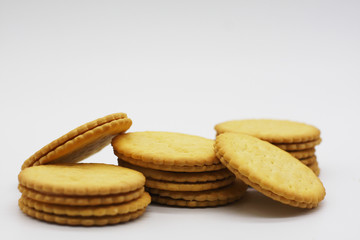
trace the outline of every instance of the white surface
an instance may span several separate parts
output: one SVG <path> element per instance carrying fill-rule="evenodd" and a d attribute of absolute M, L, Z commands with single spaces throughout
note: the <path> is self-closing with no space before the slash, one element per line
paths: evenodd
<path fill-rule="evenodd" d="M 270 239 L 330 239 L 334 238 L 359 239 L 360 233 L 358 221 L 360 196 L 359 122 L 360 58 L 360 1 L 123 1 L 0 1 L 0 61 L 1 151 L 0 186 L 2 190 L 0 216 L 2 236 L 10 236 L 13 240 L 25 236 L 34 239 L 101 239 L 114 238 L 181 239 L 198 237 L 212 239 L 238 238 L 245 239 L 259 237 Z M 316 151 L 321 169 L 321 178 L 327 190 L 326 199 L 315 210 L 305 211 L 279 204 L 255 192 L 249 192 L 244 199 L 232 205 L 217 208 L 195 209 L 173 208 L 151 205 L 143 217 L 130 223 L 106 227 L 87 228 L 59 226 L 38 221 L 25 216 L 17 207 L 17 175 L 24 160 L 44 145 L 79 125 L 113 112 L 126 112 L 133 120 L 131 131 L 152 130 L 181 132 L 213 138 L 215 134 L 213 127 L 216 123 L 232 119 L 253 118 L 274 118 L 295 120 L 309 123 L 321 128 L 323 141 Z M 116 164 L 116 158 L 108 146 L 103 151 L 86 161 Z"/>

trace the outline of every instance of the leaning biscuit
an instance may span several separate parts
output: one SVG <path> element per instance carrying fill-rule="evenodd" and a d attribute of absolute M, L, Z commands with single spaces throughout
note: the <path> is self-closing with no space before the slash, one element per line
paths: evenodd
<path fill-rule="evenodd" d="M 215 130 L 217 131 L 217 134 L 228 132 L 240 133 L 250 135 L 272 143 L 301 143 L 315 140 L 320 138 L 320 130 L 314 126 L 303 123 L 285 120 L 263 119 L 247 119 L 245 120 L 237 120 L 220 123 L 215 126 Z"/>
<path fill-rule="evenodd" d="M 42 148 L 26 160 L 22 165 L 22 169 L 32 166 L 41 165 L 52 162 L 53 163 L 65 163 L 67 162 L 74 163 L 86 158 L 91 155 L 99 151 L 110 143 L 114 136 L 124 132 L 129 129 L 132 123 L 131 119 L 129 119 L 125 113 L 115 113 L 85 124 L 71 131 L 50 143 Z"/>
<path fill-rule="evenodd" d="M 292 206 L 304 208 L 312 208 L 317 206 L 320 201 L 324 199 L 325 195 L 325 188 L 317 176 L 306 166 L 286 152 L 267 142 L 251 136 L 237 133 L 224 133 L 217 137 L 215 145 L 215 152 L 222 163 L 240 179 L 260 192 L 273 199 Z"/>

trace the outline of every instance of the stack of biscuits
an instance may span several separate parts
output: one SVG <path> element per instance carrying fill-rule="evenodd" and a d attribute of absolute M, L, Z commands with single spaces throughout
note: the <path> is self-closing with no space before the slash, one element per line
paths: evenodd
<path fill-rule="evenodd" d="M 143 214 L 146 207 L 150 202 L 150 195 L 144 191 L 145 177 L 139 172 L 114 165 L 91 163 L 85 164 L 77 163 L 102 149 L 109 144 L 116 135 L 123 133 L 130 128 L 132 121 L 123 113 L 115 113 L 84 124 L 48 144 L 31 156 L 23 163 L 22 170 L 19 175 L 19 184 L 18 188 L 22 194 L 19 200 L 19 207 L 26 214 L 40 220 L 67 225 L 84 225 L 84 226 L 113 224 L 127 221 L 137 218 Z"/>
<path fill-rule="evenodd" d="M 240 199 L 248 187 L 241 181 L 235 181 L 235 176 L 216 158 L 213 147 L 215 141 L 208 139 L 191 135 L 177 133 L 163 132 L 133 132 L 119 135 L 113 139 L 112 144 L 115 154 L 118 158 L 118 165 L 134 169 L 143 173 L 147 179 L 145 185 L 152 197 L 152 201 L 161 204 L 186 207 L 204 207 L 224 205 Z"/>
<path fill-rule="evenodd" d="M 320 171 L 315 153 L 315 147 L 320 144 L 321 140 L 320 135 L 320 130 L 314 126 L 298 122 L 284 120 L 262 119 L 247 119 L 243 120 L 237 120 L 229 121 L 217 124 L 215 128 L 217 135 L 227 132 L 241 133 L 253 136 L 265 141 L 267 141 L 289 153 L 311 169 L 317 175 L 319 175 Z"/>
<path fill-rule="evenodd" d="M 19 207 L 26 214 L 40 220 L 66 225 L 81 225 L 85 226 L 114 224 L 131 220 L 137 218 L 142 215 L 149 204 L 151 200 L 150 195 L 144 191 L 145 177 L 139 172 L 113 165 L 90 163 L 75 163 L 73 164 L 56 164 L 36 166 L 24 169 L 19 175 L 19 189 L 22 195 L 19 201 Z"/>

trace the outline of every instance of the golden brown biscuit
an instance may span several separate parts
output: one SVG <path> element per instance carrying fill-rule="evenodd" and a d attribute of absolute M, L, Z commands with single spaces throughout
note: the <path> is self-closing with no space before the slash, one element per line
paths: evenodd
<path fill-rule="evenodd" d="M 312 171 L 299 161 L 284 151 L 267 142 L 263 141 L 251 136 L 237 133 L 224 133 L 217 137 L 215 145 L 215 150 L 218 157 L 225 166 L 244 182 L 265 195 L 275 200 L 292 206 L 304 208 L 311 208 L 316 207 L 321 200 L 325 197 L 325 189 L 322 183 Z"/>
<path fill-rule="evenodd" d="M 195 172 L 176 172 L 157 170 L 149 168 L 146 168 L 134 165 L 122 160 L 118 159 L 118 164 L 123 167 L 130 168 L 143 173 L 146 178 L 162 181 L 175 182 L 183 183 L 190 182 L 194 183 L 197 182 L 203 182 L 221 180 L 229 177 L 234 175 L 227 168 L 215 171 Z"/>
<path fill-rule="evenodd" d="M 85 124 L 69 132 L 45 146 L 30 157 L 22 164 L 22 169 L 35 165 L 42 165 L 50 162 L 55 163 L 63 163 L 67 162 L 74 163 L 86 158 L 91 155 L 99 151 L 110 143 L 114 136 L 124 132 L 129 129 L 132 123 L 131 119 L 129 119 L 125 113 L 115 113 Z"/>
<path fill-rule="evenodd" d="M 217 124 L 215 127 L 217 134 L 228 132 L 232 132 L 245 134 L 253 136 L 272 143 L 301 143 L 315 140 L 320 138 L 320 130 L 314 126 L 302 123 L 291 121 L 285 120 L 263 119 L 248 119 L 244 120 L 239 120 L 229 121 Z"/>
<path fill-rule="evenodd" d="M 141 173 L 134 170 L 113 165 L 90 163 L 76 163 L 74 164 L 59 164 L 43 165 L 27 168 L 21 171 L 18 177 L 21 185 L 29 189 L 48 194 L 78 196 L 96 196 L 113 194 L 126 193 L 136 190 L 144 186 L 145 182 L 145 177 Z"/>

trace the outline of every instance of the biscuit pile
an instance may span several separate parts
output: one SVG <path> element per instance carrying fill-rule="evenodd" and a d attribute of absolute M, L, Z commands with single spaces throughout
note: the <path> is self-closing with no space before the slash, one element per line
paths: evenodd
<path fill-rule="evenodd" d="M 18 203 L 21 210 L 26 214 L 39 220 L 66 225 L 81 225 L 85 226 L 114 224 L 129 221 L 142 215 L 151 201 L 165 205 L 185 207 L 209 207 L 225 205 L 240 199 L 246 192 L 248 185 L 272 199 L 291 206 L 303 208 L 314 208 L 325 198 L 325 189 L 318 177 L 320 171 L 315 154 L 315 148 L 321 141 L 319 129 L 307 124 L 289 121 L 261 119 L 230 121 L 216 125 L 217 137 L 213 140 L 186 134 L 166 132 L 139 132 L 125 133 L 133 123 L 124 113 L 115 113 L 85 124 L 73 130 L 43 147 L 24 162 L 19 177 L 19 189 L 22 195 Z M 111 143 L 118 160 L 118 165 L 78 162 L 99 151 Z"/>
<path fill-rule="evenodd" d="M 320 130 L 313 126 L 306 124 L 292 121 L 264 119 L 249 119 L 245 120 L 239 120 L 229 121 L 217 124 L 215 128 L 217 135 L 227 132 L 231 132 L 247 134 L 269 142 L 289 153 L 313 170 L 316 175 L 319 175 L 320 171 L 315 153 L 315 148 L 321 141 L 320 134 Z"/>
<path fill-rule="evenodd" d="M 239 199 L 245 193 L 247 186 L 241 181 L 235 181 L 235 177 L 216 157 L 213 148 L 214 141 L 200 137 L 178 133 L 162 132 L 135 132 L 119 135 L 113 139 L 112 144 L 115 154 L 118 158 L 119 165 L 137 170 L 143 173 L 146 178 L 146 186 L 152 197 L 152 201 L 162 204 L 168 205 L 188 207 L 204 207 L 224 205 Z"/>
<path fill-rule="evenodd" d="M 151 200 L 149 194 L 144 191 L 145 177 L 139 172 L 113 165 L 97 164 L 81 164 L 75 163 L 99 151 L 110 143 L 115 136 L 124 132 L 130 128 L 132 121 L 123 113 L 115 113 L 82 125 L 50 143 L 42 148 L 26 160 L 22 166 L 22 170 L 19 175 L 19 189 L 22 195 L 19 201 L 19 207 L 26 214 L 40 220 L 67 225 L 82 225 L 87 226 L 112 224 L 129 221 L 142 215 Z"/>
<path fill-rule="evenodd" d="M 44 221 L 67 225 L 82 225 L 86 226 L 114 224 L 131 220 L 137 218 L 143 214 L 146 207 L 151 201 L 149 194 L 144 191 L 145 178 L 141 173 L 128 169 L 119 167 L 114 165 L 98 164 L 87 164 L 56 164 L 31 167 L 24 170 L 19 174 L 19 189 L 22 195 L 19 201 L 19 207 L 26 214 L 30 216 Z"/>

